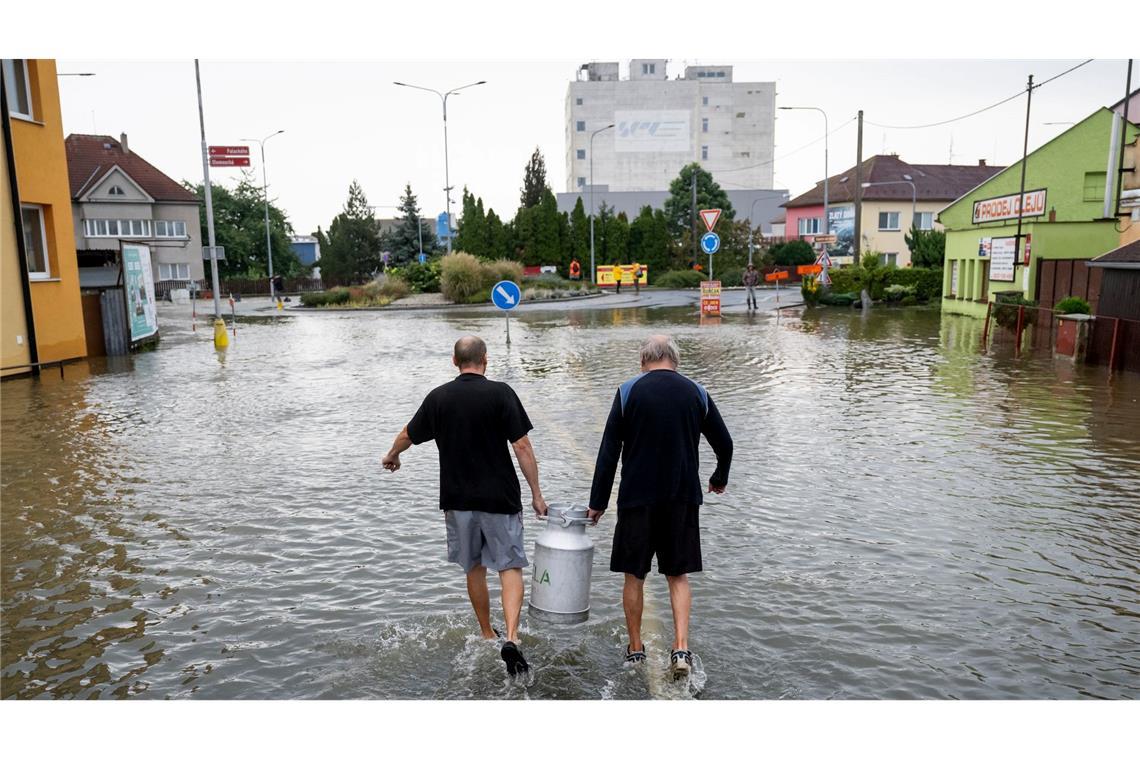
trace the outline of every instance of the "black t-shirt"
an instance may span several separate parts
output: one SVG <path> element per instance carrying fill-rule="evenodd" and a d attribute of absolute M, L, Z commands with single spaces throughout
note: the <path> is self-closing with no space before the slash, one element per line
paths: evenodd
<path fill-rule="evenodd" d="M 431 390 L 407 426 L 409 437 L 416 445 L 435 439 L 439 451 L 440 469 L 440 508 L 444 510 L 461 510 L 511 514 L 522 511 L 520 486 L 507 444 L 516 442 L 530 431 L 533 427 L 518 397 L 508 384 L 488 380 L 480 374 L 462 372 L 454 380 Z"/>

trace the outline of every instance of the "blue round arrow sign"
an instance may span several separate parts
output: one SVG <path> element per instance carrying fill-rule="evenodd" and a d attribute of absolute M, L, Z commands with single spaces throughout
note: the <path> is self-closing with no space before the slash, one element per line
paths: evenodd
<path fill-rule="evenodd" d="M 718 234 L 714 232 L 708 232 L 700 237 L 700 245 L 705 254 L 714 254 L 720 249 L 720 238 Z"/>
<path fill-rule="evenodd" d="M 521 291 L 519 286 L 515 282 L 508 280 L 504 280 L 497 283 L 492 287 L 491 294 L 492 301 L 495 306 L 502 310 L 510 310 L 516 307 L 521 301 Z"/>

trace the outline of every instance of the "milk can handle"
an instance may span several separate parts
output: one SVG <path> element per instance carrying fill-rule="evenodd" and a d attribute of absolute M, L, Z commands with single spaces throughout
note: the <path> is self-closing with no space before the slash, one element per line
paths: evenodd
<path fill-rule="evenodd" d="M 588 517 L 580 518 L 570 518 L 565 516 L 565 513 L 560 513 L 561 517 L 558 521 L 564 526 L 568 526 L 572 524 L 582 524 L 588 526 L 592 526 L 596 524 Z M 548 515 L 536 515 L 536 518 L 541 521 L 548 521 Z"/>

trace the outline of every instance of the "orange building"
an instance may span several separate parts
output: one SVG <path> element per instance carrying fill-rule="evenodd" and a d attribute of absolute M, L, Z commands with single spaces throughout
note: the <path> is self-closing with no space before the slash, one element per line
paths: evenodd
<path fill-rule="evenodd" d="M 85 330 L 81 304 L 67 164 L 55 62 L 49 59 L 2 59 L 3 137 L 0 184 L 0 311 L 1 375 L 28 373 L 36 363 L 76 359 L 86 356 Z"/>

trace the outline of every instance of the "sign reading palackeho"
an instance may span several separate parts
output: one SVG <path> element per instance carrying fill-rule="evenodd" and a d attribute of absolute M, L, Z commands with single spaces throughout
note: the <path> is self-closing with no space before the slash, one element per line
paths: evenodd
<path fill-rule="evenodd" d="M 1024 218 L 1044 215 L 1046 211 L 1046 189 L 1039 189 L 1030 191 L 1026 191 L 1023 197 L 1024 202 L 1019 205 L 1017 194 L 985 199 L 974 202 L 973 207 L 973 223 L 977 224 L 1019 218 L 1019 206 L 1023 206 L 1020 216 Z"/>

